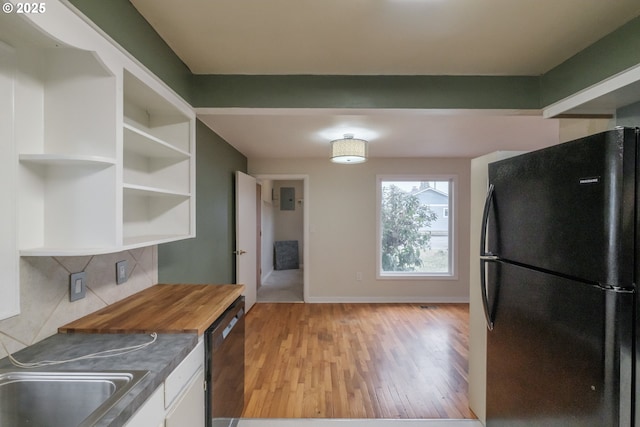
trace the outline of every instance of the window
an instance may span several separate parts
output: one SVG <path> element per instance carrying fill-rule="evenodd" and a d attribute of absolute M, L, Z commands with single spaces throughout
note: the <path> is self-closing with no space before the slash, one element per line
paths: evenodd
<path fill-rule="evenodd" d="M 378 234 L 377 238 L 378 278 L 420 278 L 433 277 L 441 278 L 454 276 L 453 247 L 454 190 L 455 176 L 427 176 L 378 176 L 377 185 L 378 196 L 377 213 Z"/>

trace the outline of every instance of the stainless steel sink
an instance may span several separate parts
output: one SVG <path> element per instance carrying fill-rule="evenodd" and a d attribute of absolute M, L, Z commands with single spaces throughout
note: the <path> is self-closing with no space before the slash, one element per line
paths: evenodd
<path fill-rule="evenodd" d="M 28 426 L 32 427 L 45 426 L 84 427 L 93 425 L 111 408 L 137 383 L 146 375 L 148 371 L 125 371 L 83 372 L 59 371 L 42 372 L 24 371 L 0 371 L 0 426 Z"/>

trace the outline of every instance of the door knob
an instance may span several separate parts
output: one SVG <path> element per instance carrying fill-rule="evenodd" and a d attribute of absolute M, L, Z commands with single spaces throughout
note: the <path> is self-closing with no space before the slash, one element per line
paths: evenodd
<path fill-rule="evenodd" d="M 236 250 L 235 252 L 234 250 L 234 254 L 239 255 L 245 254 L 247 252 L 243 250 Z"/>

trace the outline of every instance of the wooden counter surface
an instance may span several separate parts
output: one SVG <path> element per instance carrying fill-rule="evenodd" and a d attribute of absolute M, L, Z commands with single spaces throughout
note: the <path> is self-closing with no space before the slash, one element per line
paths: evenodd
<path fill-rule="evenodd" d="M 244 289 L 244 285 L 206 285 L 184 284 L 158 284 L 133 295 L 59 328 L 59 333 L 192 333 L 196 332 L 200 335 L 240 296 Z"/>

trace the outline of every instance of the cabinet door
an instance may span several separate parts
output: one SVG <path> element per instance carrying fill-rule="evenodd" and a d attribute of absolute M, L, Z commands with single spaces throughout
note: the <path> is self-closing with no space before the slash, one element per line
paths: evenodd
<path fill-rule="evenodd" d="M 161 385 L 143 405 L 138 410 L 125 425 L 125 427 L 144 427 L 157 426 L 161 427 L 163 425 L 164 411 L 164 385 Z"/>
<path fill-rule="evenodd" d="M 165 421 L 165 427 L 181 427 L 185 426 L 200 427 L 204 427 L 205 423 L 205 409 L 204 386 L 204 369 L 200 369 L 194 377 L 183 395 L 170 411 Z"/>

